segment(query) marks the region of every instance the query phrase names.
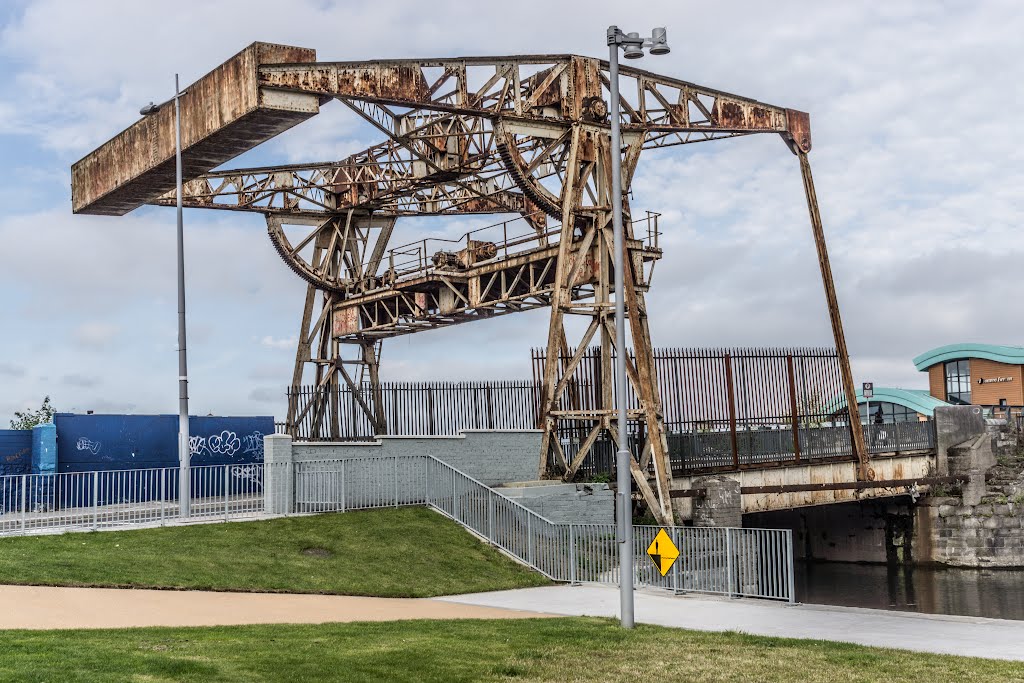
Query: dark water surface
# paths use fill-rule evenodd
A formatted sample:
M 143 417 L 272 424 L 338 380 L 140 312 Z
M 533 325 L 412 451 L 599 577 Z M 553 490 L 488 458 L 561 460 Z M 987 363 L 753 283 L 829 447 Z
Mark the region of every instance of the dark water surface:
M 798 602 L 921 612 L 1024 620 L 1024 570 L 903 568 L 893 566 L 844 563 L 799 563 L 796 568 L 796 592 Z

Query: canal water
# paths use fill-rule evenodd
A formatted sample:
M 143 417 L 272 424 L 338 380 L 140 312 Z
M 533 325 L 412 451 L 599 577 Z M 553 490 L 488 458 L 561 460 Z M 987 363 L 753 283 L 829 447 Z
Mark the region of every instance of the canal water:
M 953 568 L 907 568 L 894 566 L 829 562 L 825 563 L 799 563 L 796 568 L 796 593 L 798 602 L 920 612 L 1024 620 L 1024 570 L 957 569 Z

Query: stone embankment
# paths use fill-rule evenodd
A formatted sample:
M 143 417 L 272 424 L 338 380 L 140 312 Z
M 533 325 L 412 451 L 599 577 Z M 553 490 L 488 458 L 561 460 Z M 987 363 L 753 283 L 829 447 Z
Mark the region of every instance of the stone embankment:
M 964 567 L 1024 567 L 1024 449 L 1012 424 L 1008 425 L 1001 421 L 989 421 L 988 430 L 974 442 L 949 449 L 950 474 L 965 476 L 967 481 L 958 495 L 937 495 L 943 491 L 934 491 L 932 496 L 918 501 L 916 526 L 915 560 Z

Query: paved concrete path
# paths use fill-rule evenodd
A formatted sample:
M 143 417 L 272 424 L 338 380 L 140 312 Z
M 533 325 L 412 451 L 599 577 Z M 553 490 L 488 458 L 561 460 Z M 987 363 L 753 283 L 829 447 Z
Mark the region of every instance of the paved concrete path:
M 1024 661 L 1024 621 L 1005 620 L 812 605 L 791 606 L 766 601 L 721 599 L 703 596 L 678 596 L 636 591 L 635 596 L 636 622 L 709 631 L 738 631 L 750 634 L 836 641 L 928 652 Z M 434 600 L 460 604 L 533 610 L 562 615 L 618 617 L 619 591 L 614 586 L 582 586 L 556 586 L 446 597 Z
M 500 607 L 475 606 L 428 599 L 402 599 L 315 595 L 51 587 L 0 585 L 0 629 L 117 628 L 155 626 L 201 626 L 270 623 L 312 623 L 422 619 L 490 619 L 539 617 L 545 615 Z

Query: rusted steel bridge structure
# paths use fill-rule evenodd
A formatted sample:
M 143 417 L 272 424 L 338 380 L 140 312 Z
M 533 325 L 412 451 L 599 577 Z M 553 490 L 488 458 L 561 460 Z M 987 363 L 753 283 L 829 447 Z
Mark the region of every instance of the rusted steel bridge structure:
M 540 307 L 550 308 L 540 425 L 544 433 L 539 469 L 572 477 L 599 436 L 615 439 L 611 360 L 614 352 L 614 297 L 624 297 L 634 351 L 626 370 L 639 404 L 628 415 L 644 424 L 647 444 L 631 463 L 635 484 L 653 513 L 663 522 L 671 521 L 671 470 L 644 298 L 660 256 L 658 215 L 637 216 L 625 202 L 625 291 L 613 291 L 611 155 L 621 153 L 624 200 L 644 150 L 764 133 L 777 134 L 799 160 L 847 402 L 857 404 L 808 158 L 812 143 L 808 114 L 634 68 L 621 68 L 622 149 L 610 149 L 608 64 L 576 54 L 317 63 L 315 50 L 256 42 L 188 87 L 181 99 L 185 207 L 264 213 L 271 242 L 291 269 L 308 284 L 292 383 L 298 387 L 308 373 L 318 387 L 350 387 L 366 415 L 384 432 L 379 375 L 381 342 L 388 338 Z M 144 204 L 175 204 L 173 111 L 166 106 L 121 132 L 72 167 L 72 202 L 75 213 L 122 215 Z M 332 99 L 340 102 L 379 131 L 385 141 L 338 161 L 216 171 L 223 163 L 310 118 Z M 468 234 L 455 243 L 427 240 L 399 246 L 390 244 L 398 217 L 515 214 L 519 217 Z M 598 346 L 603 393 L 598 404 L 578 402 L 574 375 L 590 345 Z M 324 432 L 337 433 L 329 391 L 288 412 L 290 426 L 309 418 Z M 578 452 L 567 458 L 554 434 L 567 424 L 587 432 Z M 565 316 L 581 316 L 588 322 L 580 339 L 567 339 Z M 867 478 L 867 455 L 860 430 L 852 430 L 861 478 Z

